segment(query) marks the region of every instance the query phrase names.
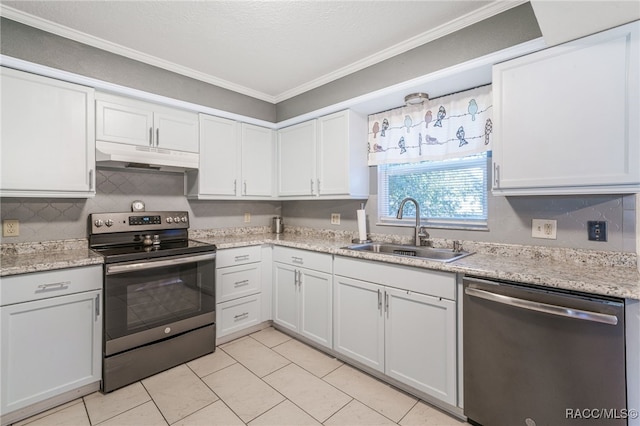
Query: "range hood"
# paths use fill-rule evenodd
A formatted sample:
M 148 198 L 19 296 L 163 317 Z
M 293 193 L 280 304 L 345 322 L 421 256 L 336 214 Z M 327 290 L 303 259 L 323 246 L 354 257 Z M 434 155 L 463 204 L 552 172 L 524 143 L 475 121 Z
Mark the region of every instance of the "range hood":
M 101 141 L 96 141 L 96 161 L 97 167 L 137 170 L 163 171 L 168 172 L 183 172 L 190 170 L 197 169 L 199 165 L 199 154 L 153 147 L 131 145 Z

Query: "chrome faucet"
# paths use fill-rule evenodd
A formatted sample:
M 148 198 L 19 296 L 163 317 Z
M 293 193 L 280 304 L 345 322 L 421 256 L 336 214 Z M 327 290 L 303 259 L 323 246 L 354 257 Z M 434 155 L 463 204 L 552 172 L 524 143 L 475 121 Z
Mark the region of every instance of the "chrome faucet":
M 420 227 L 420 211 L 419 204 L 414 198 L 408 197 L 402 200 L 397 213 L 396 218 L 401 220 L 403 217 L 403 209 L 406 202 L 410 201 L 414 203 L 416 210 L 416 221 L 414 233 L 414 246 L 421 246 L 423 239 L 428 238 L 428 234 L 423 230 L 425 229 Z

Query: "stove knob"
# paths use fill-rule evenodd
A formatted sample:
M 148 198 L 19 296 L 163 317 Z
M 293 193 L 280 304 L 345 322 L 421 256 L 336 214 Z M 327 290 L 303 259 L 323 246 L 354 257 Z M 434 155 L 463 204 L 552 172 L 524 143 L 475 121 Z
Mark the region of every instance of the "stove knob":
M 114 223 L 112 219 L 108 219 L 105 221 L 105 225 L 108 227 L 111 227 Z
M 166 220 L 167 223 L 171 223 L 173 222 L 173 218 L 171 217 L 167 217 Z
M 94 225 L 97 227 L 102 227 L 104 224 L 103 220 L 99 219 L 97 219 L 96 221 L 95 219 Z
M 182 222 L 185 223 L 187 222 L 187 217 L 185 216 L 184 215 L 181 219 Z
M 174 219 L 174 222 L 178 223 L 180 222 L 180 218 L 176 216 Z

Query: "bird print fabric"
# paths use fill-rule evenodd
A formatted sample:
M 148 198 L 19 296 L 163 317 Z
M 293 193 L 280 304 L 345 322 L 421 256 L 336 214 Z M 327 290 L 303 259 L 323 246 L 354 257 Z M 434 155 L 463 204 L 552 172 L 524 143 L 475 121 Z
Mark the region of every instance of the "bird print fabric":
M 413 162 L 463 157 L 491 150 L 492 128 L 492 95 L 491 84 L 473 89 L 429 100 L 420 105 L 405 106 L 369 116 L 368 156 L 370 165 Z

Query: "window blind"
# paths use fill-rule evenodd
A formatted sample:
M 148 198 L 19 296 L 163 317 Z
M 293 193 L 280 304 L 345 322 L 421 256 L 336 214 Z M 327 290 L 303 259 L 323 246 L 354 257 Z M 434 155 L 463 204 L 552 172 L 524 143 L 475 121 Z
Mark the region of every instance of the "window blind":
M 421 220 L 424 225 L 449 227 L 454 226 L 486 226 L 488 188 L 487 167 L 488 157 L 486 153 L 454 159 L 403 164 L 387 164 L 378 166 L 379 192 L 379 218 L 382 223 L 398 223 L 396 216 L 401 201 L 406 197 L 413 197 L 420 203 Z M 414 223 L 416 211 L 412 203 L 407 203 L 404 208 L 404 217 L 414 218 L 406 221 Z

